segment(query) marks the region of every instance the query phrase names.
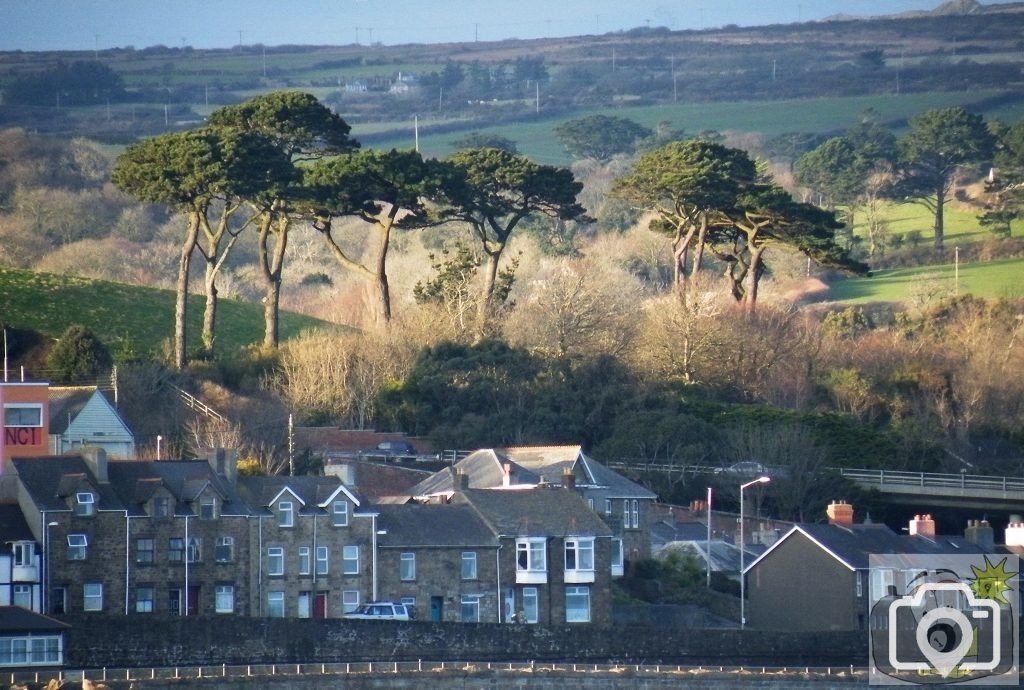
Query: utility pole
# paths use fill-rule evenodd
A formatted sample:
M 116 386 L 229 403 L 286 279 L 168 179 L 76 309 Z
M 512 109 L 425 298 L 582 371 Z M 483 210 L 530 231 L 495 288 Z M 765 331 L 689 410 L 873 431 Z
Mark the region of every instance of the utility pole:
M 417 153 L 420 151 L 419 142 L 418 116 L 417 113 L 414 117 L 414 132 L 415 150 Z
M 540 106 L 539 95 L 539 80 L 535 84 L 536 93 L 535 91 L 535 113 L 539 113 Z
M 262 45 L 262 58 L 263 74 L 263 78 L 266 79 L 267 75 L 266 49 L 266 47 Z
M 289 469 L 289 476 L 295 476 L 294 455 L 294 435 L 293 414 L 289 412 L 288 421 L 288 447 Z
M 239 46 L 240 48 L 243 44 L 243 30 L 239 28 L 238 32 L 239 36 Z
M 773 58 L 772 65 L 772 82 L 776 81 L 777 69 L 777 61 Z
M 478 42 L 479 40 L 479 23 L 474 23 L 474 42 Z

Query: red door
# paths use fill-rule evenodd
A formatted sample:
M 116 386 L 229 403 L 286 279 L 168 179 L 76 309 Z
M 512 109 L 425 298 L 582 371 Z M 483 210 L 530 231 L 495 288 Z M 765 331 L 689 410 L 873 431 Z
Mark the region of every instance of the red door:
M 313 617 L 322 619 L 326 618 L 327 602 L 327 592 L 319 592 L 315 594 L 313 613 Z

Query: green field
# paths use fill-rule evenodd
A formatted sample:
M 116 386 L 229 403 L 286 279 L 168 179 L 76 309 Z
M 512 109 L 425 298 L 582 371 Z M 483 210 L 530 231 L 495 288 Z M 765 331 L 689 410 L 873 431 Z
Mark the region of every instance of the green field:
M 998 261 L 960 264 L 958 281 L 954 264 L 948 264 L 877 271 L 872 277 L 843 279 L 832 284 L 828 299 L 841 302 L 856 303 L 883 302 L 909 302 L 928 294 L 947 296 L 970 294 L 987 299 L 1024 297 L 1024 258 Z
M 652 128 L 665 121 L 673 128 L 695 133 L 704 130 L 755 132 L 768 136 L 797 131 L 822 133 L 841 130 L 855 123 L 865 110 L 873 108 L 879 120 L 886 122 L 903 120 L 928 109 L 956 105 L 968 105 L 999 95 L 996 91 L 958 92 L 954 91 L 882 96 L 830 97 L 773 101 L 684 103 L 647 106 L 630 106 L 578 112 L 562 117 L 523 123 L 511 123 L 490 127 L 479 127 L 480 131 L 502 135 L 516 142 L 520 152 L 539 162 L 563 165 L 571 162 L 555 138 L 553 130 L 560 122 L 598 113 L 626 117 Z M 427 156 L 441 157 L 451 152 L 451 141 L 460 138 L 460 133 L 432 134 L 420 132 L 420 150 Z M 404 135 L 374 142 L 372 148 L 412 148 L 412 136 Z M 999 108 L 999 117 L 1008 122 L 1024 117 L 1024 105 Z M 408 129 L 410 121 L 393 124 Z M 356 125 L 352 131 L 358 139 L 360 128 Z M 375 125 L 375 132 L 385 128 Z
M 930 246 L 934 238 L 933 225 L 933 213 L 922 204 L 883 202 L 880 206 L 880 214 L 888 224 L 889 236 L 902 235 L 912 232 L 919 232 L 921 245 Z M 978 221 L 979 209 L 952 202 L 944 206 L 944 243 L 951 248 L 958 243 L 971 243 L 991 239 L 995 237 L 988 229 L 979 225 Z M 854 216 L 853 230 L 856 235 L 864 237 L 865 213 L 860 213 Z M 1024 219 L 1017 219 L 1011 227 L 1013 236 L 1018 237 L 1024 233 Z
M 139 354 L 155 352 L 172 336 L 175 294 L 171 291 L 97 280 L 0 267 L 0 322 L 10 326 L 35 330 L 52 337 L 58 336 L 71 324 L 82 324 L 109 344 L 119 341 L 130 342 Z M 260 305 L 223 299 L 219 301 L 217 341 L 218 351 L 225 352 L 263 341 L 263 311 Z M 319 319 L 283 311 L 280 316 L 280 331 L 282 339 L 291 337 L 306 329 L 332 326 Z M 198 349 L 204 301 L 202 295 L 191 295 L 189 302 L 189 349 Z

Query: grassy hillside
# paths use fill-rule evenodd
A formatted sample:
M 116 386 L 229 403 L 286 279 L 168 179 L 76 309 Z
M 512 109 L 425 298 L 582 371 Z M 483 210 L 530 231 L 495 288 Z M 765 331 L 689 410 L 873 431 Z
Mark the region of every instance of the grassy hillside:
M 840 280 L 832 285 L 827 299 L 852 303 L 887 302 L 912 302 L 934 296 L 951 296 L 955 294 L 971 294 L 985 298 L 1024 298 L 1024 258 L 998 261 L 961 264 L 959 268 L 959 282 L 956 278 L 954 264 L 948 264 L 878 271 L 871 278 L 855 278 Z
M 130 342 L 139 353 L 157 351 L 172 336 L 175 294 L 171 291 L 103 281 L 0 267 L 0 322 L 10 326 L 35 330 L 56 337 L 72 324 L 83 324 L 108 343 Z M 217 346 L 221 353 L 262 341 L 263 332 L 262 306 L 223 299 L 219 303 Z M 280 324 L 281 338 L 292 337 L 304 329 L 332 326 L 318 319 L 282 311 Z M 204 299 L 194 294 L 189 301 L 189 347 L 198 349 Z

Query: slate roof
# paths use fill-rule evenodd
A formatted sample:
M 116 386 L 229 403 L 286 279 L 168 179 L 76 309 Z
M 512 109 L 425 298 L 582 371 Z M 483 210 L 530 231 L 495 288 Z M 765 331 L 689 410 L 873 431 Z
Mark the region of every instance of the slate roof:
M 334 476 L 263 476 L 261 477 L 239 477 L 238 484 L 240 492 L 254 509 L 263 510 L 269 507 L 272 501 L 287 489 L 302 501 L 304 505 L 299 509 L 302 514 L 322 513 L 324 511 L 319 506 L 340 490 L 355 501 L 357 509 L 363 501 L 343 485 L 339 478 Z
M 70 629 L 71 625 L 47 616 L 39 614 L 18 606 L 0 606 L 0 635 L 7 633 L 48 632 L 60 632 Z
M 0 504 L 0 549 L 7 551 L 11 550 L 8 542 L 23 541 L 34 541 L 34 537 L 27 523 L 19 506 L 15 504 Z
M 933 539 L 918 535 L 913 536 L 898 534 L 883 524 L 855 524 L 848 526 L 829 524 L 801 524 L 795 526 L 755 561 L 747 567 L 748 571 L 754 567 L 777 547 L 789 539 L 801 534 L 817 544 L 850 569 L 868 569 L 871 554 L 920 554 L 924 555 L 981 554 L 989 552 L 963 537 L 938 535 Z
M 26 490 L 40 511 L 70 511 L 65 499 L 86 481 L 97 494 L 97 510 L 127 510 L 126 506 L 115 491 L 113 483 L 100 483 L 96 481 L 83 458 L 79 456 L 60 456 L 37 458 L 19 458 L 11 461 Z M 109 462 L 111 468 L 120 463 Z
M 203 487 L 208 485 L 224 500 L 219 511 L 222 515 L 248 515 L 253 514 L 237 490 L 227 480 L 216 475 L 207 461 L 108 461 L 108 472 L 111 487 L 124 499 L 130 515 L 145 515 L 144 505 L 160 487 L 166 488 L 177 500 L 176 514 L 197 513 L 197 508 L 190 508 L 185 502 L 196 500 Z M 104 508 L 102 502 L 97 508 Z
M 588 506 L 578 494 L 558 487 L 549 487 L 518 491 L 495 489 L 470 489 L 460 492 L 453 497 L 453 503 L 467 502 L 474 507 L 495 533 L 505 536 L 611 536 L 611 530 Z
M 50 421 L 49 426 L 49 433 L 55 435 L 63 434 L 74 419 L 83 409 L 98 388 L 94 386 L 82 386 L 78 387 L 49 387 L 48 392 Z
M 498 540 L 481 516 L 469 504 L 434 504 L 424 505 L 377 505 L 378 517 L 377 524 L 379 529 L 386 530 L 387 534 L 378 537 L 378 543 L 382 548 L 395 547 L 414 547 L 498 546 Z
M 425 496 L 452 493 L 456 487 L 455 472 L 461 472 L 469 478 L 469 488 L 493 488 L 503 486 L 505 480 L 504 465 L 510 465 L 510 485 L 535 486 L 542 484 L 561 485 L 563 472 L 570 472 L 575 476 L 578 487 L 600 487 L 610 497 L 656 499 L 655 494 L 585 455 L 579 445 L 571 446 L 536 446 L 482 449 L 475 451 L 452 466 L 436 473 L 409 490 L 412 495 Z

